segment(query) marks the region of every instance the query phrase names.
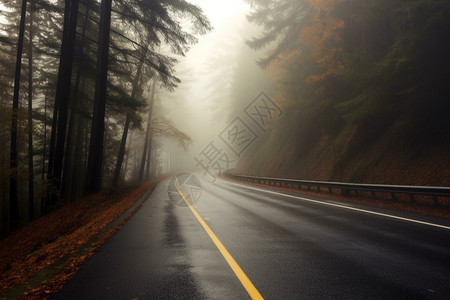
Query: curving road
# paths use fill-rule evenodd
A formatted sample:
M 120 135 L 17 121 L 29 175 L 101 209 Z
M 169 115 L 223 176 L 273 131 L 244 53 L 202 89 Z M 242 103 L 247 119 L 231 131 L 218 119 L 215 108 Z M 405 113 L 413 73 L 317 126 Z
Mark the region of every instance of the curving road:
M 210 184 L 197 174 L 198 179 L 184 176 L 160 183 L 141 209 L 91 258 L 54 299 L 245 299 L 262 297 L 266 299 L 450 299 L 450 221 L 332 201 L 315 197 L 296 195 L 220 180 Z

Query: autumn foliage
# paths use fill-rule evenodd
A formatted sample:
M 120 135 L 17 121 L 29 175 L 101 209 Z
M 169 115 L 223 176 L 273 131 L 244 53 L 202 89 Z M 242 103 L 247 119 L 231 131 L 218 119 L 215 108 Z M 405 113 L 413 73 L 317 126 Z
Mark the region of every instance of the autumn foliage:
M 268 54 L 259 60 L 259 64 L 266 69 L 276 88 L 274 98 L 284 109 L 284 115 L 274 126 L 271 136 L 263 138 L 258 152 L 245 158 L 246 171 L 253 174 L 308 179 L 387 183 L 449 185 L 450 151 L 450 123 L 447 116 L 450 109 L 448 82 L 450 43 L 446 37 L 450 31 L 450 3 L 444 0 L 432 1 L 421 0 L 405 1 L 376 0 L 372 1 L 346 0 L 284 0 L 268 1 L 251 1 L 254 8 L 248 19 L 262 26 L 265 32 L 247 43 L 254 49 L 265 48 Z
M 344 28 L 344 21 L 333 16 L 331 13 L 336 4 L 343 1 L 314 1 L 310 0 L 308 3 L 312 9 L 309 25 L 302 29 L 301 34 L 301 38 L 303 38 L 305 46 L 311 48 L 311 59 L 317 63 L 320 68 L 320 74 L 311 75 L 307 78 L 307 82 L 320 81 L 330 76 L 336 76 L 341 75 L 343 71 L 342 52 L 342 47 L 338 44 L 341 42 L 340 29 Z

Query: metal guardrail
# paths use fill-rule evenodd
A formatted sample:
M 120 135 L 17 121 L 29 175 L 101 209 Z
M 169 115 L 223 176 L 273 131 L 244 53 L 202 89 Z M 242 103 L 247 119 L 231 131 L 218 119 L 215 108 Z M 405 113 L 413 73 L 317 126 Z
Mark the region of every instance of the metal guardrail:
M 450 187 L 422 186 L 391 185 L 371 184 L 344 183 L 338 182 L 314 181 L 300 180 L 277 178 L 259 177 L 234 174 L 227 172 L 224 174 L 231 178 L 246 182 L 249 182 L 268 185 L 278 187 L 295 188 L 301 190 L 305 188 L 309 191 L 315 191 L 310 188 L 314 187 L 316 192 L 323 192 L 320 188 L 327 188 L 329 193 L 333 193 L 333 189 L 341 190 L 341 195 L 349 197 L 349 196 L 353 196 L 352 191 L 358 196 L 358 191 L 371 192 L 373 197 L 376 197 L 376 193 L 387 193 L 391 195 L 392 199 L 397 199 L 395 194 L 405 194 L 410 196 L 411 202 L 415 201 L 414 195 L 430 196 L 433 197 L 435 205 L 440 205 L 438 197 L 450 197 Z

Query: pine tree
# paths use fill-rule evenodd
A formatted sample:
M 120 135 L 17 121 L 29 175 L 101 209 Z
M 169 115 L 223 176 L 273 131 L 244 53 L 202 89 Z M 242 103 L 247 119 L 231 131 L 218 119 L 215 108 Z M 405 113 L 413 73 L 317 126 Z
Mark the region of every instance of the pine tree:
M 18 164 L 18 153 L 17 146 L 18 124 L 19 93 L 20 85 L 22 62 L 23 45 L 25 29 L 25 23 L 27 4 L 27 0 L 22 0 L 21 15 L 20 19 L 19 32 L 17 47 L 16 65 L 15 70 L 14 91 L 12 111 L 11 139 L 10 150 L 10 173 L 11 171 L 10 180 L 10 223 L 12 228 L 18 227 L 19 217 L 18 194 L 17 178 L 18 174 L 17 170 Z
M 87 173 L 85 189 L 85 193 L 93 193 L 98 191 L 101 187 L 102 172 L 104 133 L 105 123 L 105 111 L 107 87 L 107 78 L 108 66 L 110 31 L 111 25 L 111 6 L 112 0 L 102 0 L 101 7 L 99 38 L 98 39 L 98 51 L 96 71 L 96 79 L 94 105 L 93 117 L 92 122 Z
M 53 121 L 51 139 L 49 161 L 49 178 L 55 186 L 56 190 L 60 189 L 62 176 L 66 137 L 68 115 L 73 62 L 74 58 L 75 40 L 77 29 L 78 12 L 79 4 L 79 0 L 65 0 L 64 22 L 63 33 L 60 58 L 60 62 L 58 74 L 58 79 L 53 117 Z M 57 199 L 53 195 L 53 202 Z

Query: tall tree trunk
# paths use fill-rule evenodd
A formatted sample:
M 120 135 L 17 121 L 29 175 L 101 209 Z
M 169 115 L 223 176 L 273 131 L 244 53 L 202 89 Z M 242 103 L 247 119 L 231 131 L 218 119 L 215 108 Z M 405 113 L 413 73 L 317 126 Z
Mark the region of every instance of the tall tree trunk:
M 101 186 L 104 140 L 105 116 L 105 111 L 107 88 L 107 76 L 108 66 L 109 46 L 110 34 L 111 12 L 111 4 L 112 0 L 102 0 L 101 6 L 100 25 L 98 45 L 96 84 L 94 101 L 94 105 L 89 152 L 88 164 L 85 189 L 86 194 L 97 192 Z
M 130 157 L 130 153 L 128 152 L 125 159 L 125 162 L 123 170 L 124 170 L 123 173 L 126 177 L 126 171 L 127 173 Z M 133 130 L 132 132 L 131 130 L 128 144 L 128 149 L 132 148 L 131 147 L 132 142 Z
M 119 180 L 120 176 L 120 172 L 121 170 L 124 157 L 125 151 L 126 142 L 129 128 L 129 125 L 131 120 L 131 116 L 129 112 L 127 112 L 125 124 L 121 141 L 118 157 L 115 169 L 113 179 L 113 183 L 112 181 L 113 186 L 116 186 Z M 138 89 L 139 81 L 141 76 L 143 64 L 143 61 L 141 61 L 138 67 L 133 83 L 133 88 L 131 96 L 132 99 L 136 97 L 136 94 Z
M 57 88 L 57 92 L 54 105 L 53 112 L 51 132 L 48 161 L 48 179 L 52 180 L 54 165 L 55 155 L 56 141 L 58 120 L 59 106 L 59 100 L 61 99 L 58 94 L 62 90 Z M 70 20 L 70 12 L 71 0 L 65 0 L 63 31 L 62 44 L 61 46 L 60 59 L 57 84 L 61 84 L 63 80 L 64 70 L 66 60 L 63 60 L 63 57 L 66 57 L 67 49 L 67 43 L 68 35 Z
M 67 190 L 68 183 L 71 178 L 70 170 L 72 170 L 74 162 L 72 158 L 73 149 L 73 145 L 72 141 L 73 137 L 74 120 L 76 117 L 75 109 L 76 108 L 72 107 L 69 118 L 69 124 L 67 132 L 67 143 L 66 143 L 64 159 L 63 170 L 61 181 L 60 193 L 62 198 L 66 200 L 68 195 Z
M 152 92 L 150 102 L 148 117 L 147 124 L 146 133 L 144 143 L 144 148 L 142 156 L 139 174 L 139 175 L 138 179 L 140 183 L 143 179 L 144 172 L 146 160 L 150 134 L 151 127 L 152 113 L 153 106 L 155 98 L 155 93 L 156 79 L 153 80 L 152 88 Z
M 34 6 L 33 3 L 30 12 L 29 33 L 28 56 L 28 125 L 29 129 L 28 136 L 28 159 L 29 181 L 29 218 L 31 221 L 34 217 L 35 211 L 34 186 L 34 177 L 33 154 L 33 123 L 32 119 L 33 115 L 33 12 Z
M 70 198 L 69 200 L 77 197 L 77 193 L 72 193 L 73 190 L 78 188 L 79 176 L 82 172 L 80 170 L 80 165 L 82 160 L 80 151 L 81 151 L 83 141 L 82 138 L 82 128 L 80 128 L 82 123 L 80 114 L 81 110 L 80 99 L 79 100 L 81 77 L 82 71 L 85 70 L 85 64 L 83 60 L 79 60 L 74 87 L 73 97 L 74 101 L 71 110 L 68 132 L 68 136 L 64 161 L 64 169 L 62 179 L 61 191 L 64 198 Z M 85 10 L 85 15 L 82 27 L 81 38 L 79 54 L 82 58 L 83 55 L 83 46 L 85 39 L 89 16 L 90 9 L 87 6 Z M 73 129 L 76 128 L 76 133 L 73 135 Z
M 42 160 L 41 180 L 43 184 L 45 181 L 45 176 L 46 174 L 45 169 L 47 154 L 47 112 L 48 98 L 49 90 L 48 88 L 44 98 L 44 136 L 43 140 L 45 141 L 43 143 Z M 46 211 L 47 203 L 47 199 L 48 197 L 44 195 L 41 199 L 40 208 L 40 213 L 41 215 L 45 213 Z
M 153 138 L 153 132 L 152 134 L 151 132 L 150 137 L 149 145 L 147 153 L 147 158 L 146 171 L 145 180 L 149 180 L 151 176 L 150 177 L 151 163 L 152 148 Z
M 22 2 L 20 23 L 18 40 L 17 51 L 14 87 L 12 114 L 11 140 L 10 149 L 10 215 L 10 225 L 12 228 L 16 228 L 18 224 L 19 218 L 18 195 L 17 178 L 18 173 L 17 169 L 18 165 L 17 159 L 18 155 L 17 145 L 18 129 L 18 115 L 19 93 L 21 69 L 25 24 L 27 0 L 23 0 Z
M 52 173 L 53 184 L 54 182 L 56 189 L 60 191 L 66 140 L 66 132 L 67 128 L 71 81 L 72 77 L 72 70 L 74 55 L 74 51 L 78 16 L 79 0 L 67 0 L 66 5 L 70 5 L 69 24 L 68 31 L 64 30 L 60 64 L 59 72 L 63 73 L 58 79 L 55 103 L 58 103 L 58 116 L 56 132 L 56 141 Z
M 80 190 L 82 187 L 83 182 L 82 180 L 84 176 L 83 171 L 85 166 L 83 156 L 83 148 L 84 134 L 87 121 L 83 116 L 78 116 L 77 121 L 77 127 L 75 141 L 75 145 L 76 145 L 73 159 L 75 163 L 71 171 L 71 176 L 72 180 L 69 186 L 70 188 L 68 192 L 70 197 L 75 198 L 79 198 L 77 197 L 81 195 Z
M 47 141 L 47 93 L 44 98 L 44 130 L 43 128 L 44 137 L 42 156 L 41 177 L 42 183 L 45 179 L 45 168 Z
M 1 207 L 2 213 L 0 216 L 1 219 L 0 224 L 0 238 L 4 236 L 8 233 L 9 223 L 9 199 L 7 193 L 8 191 L 9 177 L 6 175 L 8 170 L 7 170 L 6 166 L 8 158 L 5 150 L 0 153 L 0 191 Z M 0 126 L 0 145 L 7 145 L 7 137 L 10 133 L 8 130 L 7 126 Z M 5 99 L 2 97 L 0 97 L 0 111 L 6 111 Z
M 127 113 L 123 132 L 120 146 L 117 160 L 113 178 L 112 185 L 115 186 L 117 185 L 120 177 L 120 173 L 124 157 L 125 151 L 126 142 L 129 128 L 129 126 L 131 119 L 130 113 Z

